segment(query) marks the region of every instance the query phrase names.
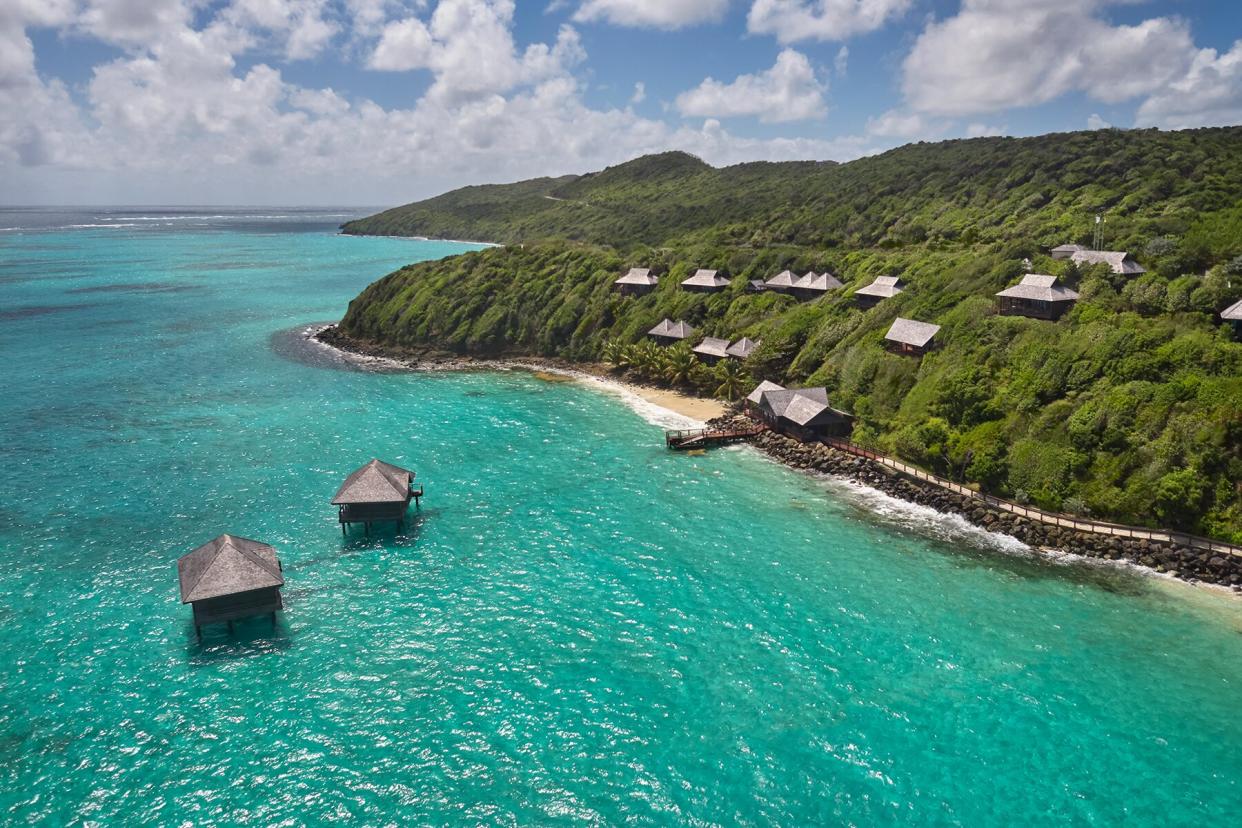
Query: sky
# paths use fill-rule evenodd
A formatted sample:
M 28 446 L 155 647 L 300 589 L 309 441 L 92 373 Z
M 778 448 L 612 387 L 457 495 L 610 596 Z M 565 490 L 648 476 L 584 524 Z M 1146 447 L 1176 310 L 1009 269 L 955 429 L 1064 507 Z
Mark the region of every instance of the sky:
M 913 141 L 1119 127 L 1188 128 L 1242 123 L 1242 2 L 1238 0 L 534 0 L 0 0 L 0 204 L 137 204 L 394 205 L 460 186 L 595 170 L 645 154 L 678 148 L 718 166 L 753 160 L 813 159 L 847 161 Z

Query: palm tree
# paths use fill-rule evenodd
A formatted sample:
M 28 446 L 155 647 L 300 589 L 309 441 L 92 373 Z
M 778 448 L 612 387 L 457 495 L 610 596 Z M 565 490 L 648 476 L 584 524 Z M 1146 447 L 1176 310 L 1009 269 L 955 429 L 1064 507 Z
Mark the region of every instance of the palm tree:
M 715 373 L 715 378 L 718 384 L 714 392 L 715 396 L 731 402 L 739 398 L 745 391 L 748 381 L 745 369 L 738 360 L 725 359 L 716 366 Z
M 620 369 L 623 365 L 626 354 L 626 350 L 627 346 L 621 340 L 615 339 L 610 339 L 604 344 L 601 354 L 603 361 L 611 365 L 614 370 Z
M 649 340 L 645 340 L 632 346 L 629 350 L 629 367 L 642 377 L 647 378 L 654 376 L 660 372 L 662 359 L 661 349 Z
M 668 350 L 664 361 L 663 376 L 666 381 L 675 386 L 685 386 L 691 382 L 692 374 L 697 363 L 696 357 L 684 342 Z

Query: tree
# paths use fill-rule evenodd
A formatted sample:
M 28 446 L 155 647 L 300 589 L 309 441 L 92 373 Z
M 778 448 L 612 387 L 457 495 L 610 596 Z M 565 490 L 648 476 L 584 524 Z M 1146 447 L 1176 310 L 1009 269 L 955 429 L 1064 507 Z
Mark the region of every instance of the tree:
M 743 366 L 736 360 L 726 359 L 717 365 L 714 373 L 718 384 L 714 392 L 715 396 L 731 402 L 739 398 L 744 394 L 749 383 L 749 378 Z
M 668 350 L 663 361 L 663 378 L 673 386 L 685 386 L 690 384 L 695 366 L 697 361 L 689 346 L 683 342 Z

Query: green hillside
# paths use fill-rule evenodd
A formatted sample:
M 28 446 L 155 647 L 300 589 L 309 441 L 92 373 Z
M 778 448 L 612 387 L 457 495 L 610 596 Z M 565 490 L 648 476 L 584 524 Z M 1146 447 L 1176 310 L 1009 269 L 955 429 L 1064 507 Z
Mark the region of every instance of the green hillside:
M 631 343 L 664 316 L 689 320 L 703 335 L 762 338 L 765 346 L 745 365 L 747 384 L 758 378 L 828 385 L 834 404 L 859 416 L 858 437 L 951 477 L 1040 505 L 1129 522 L 1165 525 L 1242 542 L 1242 347 L 1214 315 L 1242 292 L 1242 128 L 1165 133 L 1108 131 L 1018 139 L 984 139 L 915 145 L 847 164 L 753 164 L 716 170 L 680 153 L 652 156 L 593 175 L 462 190 L 351 224 L 348 229 L 526 242 L 406 268 L 371 285 L 351 304 L 341 328 L 351 336 L 392 347 L 439 349 L 480 355 L 537 354 L 595 361 L 611 342 Z M 1028 258 L 1037 272 L 1054 272 L 1083 295 L 1073 311 L 1057 323 L 994 315 L 992 294 L 1020 279 Z M 1108 248 L 1130 249 L 1151 272 L 1135 279 L 1047 258 L 1045 248 L 1064 241 L 1089 242 L 1095 211 L 1105 211 Z M 744 291 L 745 282 L 786 268 L 834 272 L 847 288 L 812 302 Z M 898 315 L 941 324 L 938 349 L 919 360 L 890 354 L 882 346 L 883 333 Z M 853 307 L 851 292 L 881 274 L 901 274 L 909 289 L 866 312 Z M 665 274 L 657 291 L 643 298 L 620 297 L 610 283 L 628 266 L 647 266 Z M 735 279 L 729 289 L 714 296 L 681 292 L 677 283 L 699 267 L 712 267 Z M 717 372 L 672 368 L 672 376 L 711 392 L 722 386 Z M 634 371 L 656 372 L 633 354 Z

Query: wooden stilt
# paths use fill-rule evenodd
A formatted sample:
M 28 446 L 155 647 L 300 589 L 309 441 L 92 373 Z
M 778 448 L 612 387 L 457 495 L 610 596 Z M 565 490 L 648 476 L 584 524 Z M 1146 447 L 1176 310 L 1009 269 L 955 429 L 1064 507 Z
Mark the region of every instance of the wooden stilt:
M 201 626 L 195 625 L 197 641 L 201 642 L 202 638 Z
M 371 523 L 368 521 L 364 523 L 364 531 L 365 535 L 369 537 L 369 534 Z
M 233 620 L 228 620 L 227 623 L 228 630 L 231 635 L 234 631 L 234 629 Z
M 274 610 L 270 615 L 271 624 L 273 632 L 276 628 L 276 616 Z

